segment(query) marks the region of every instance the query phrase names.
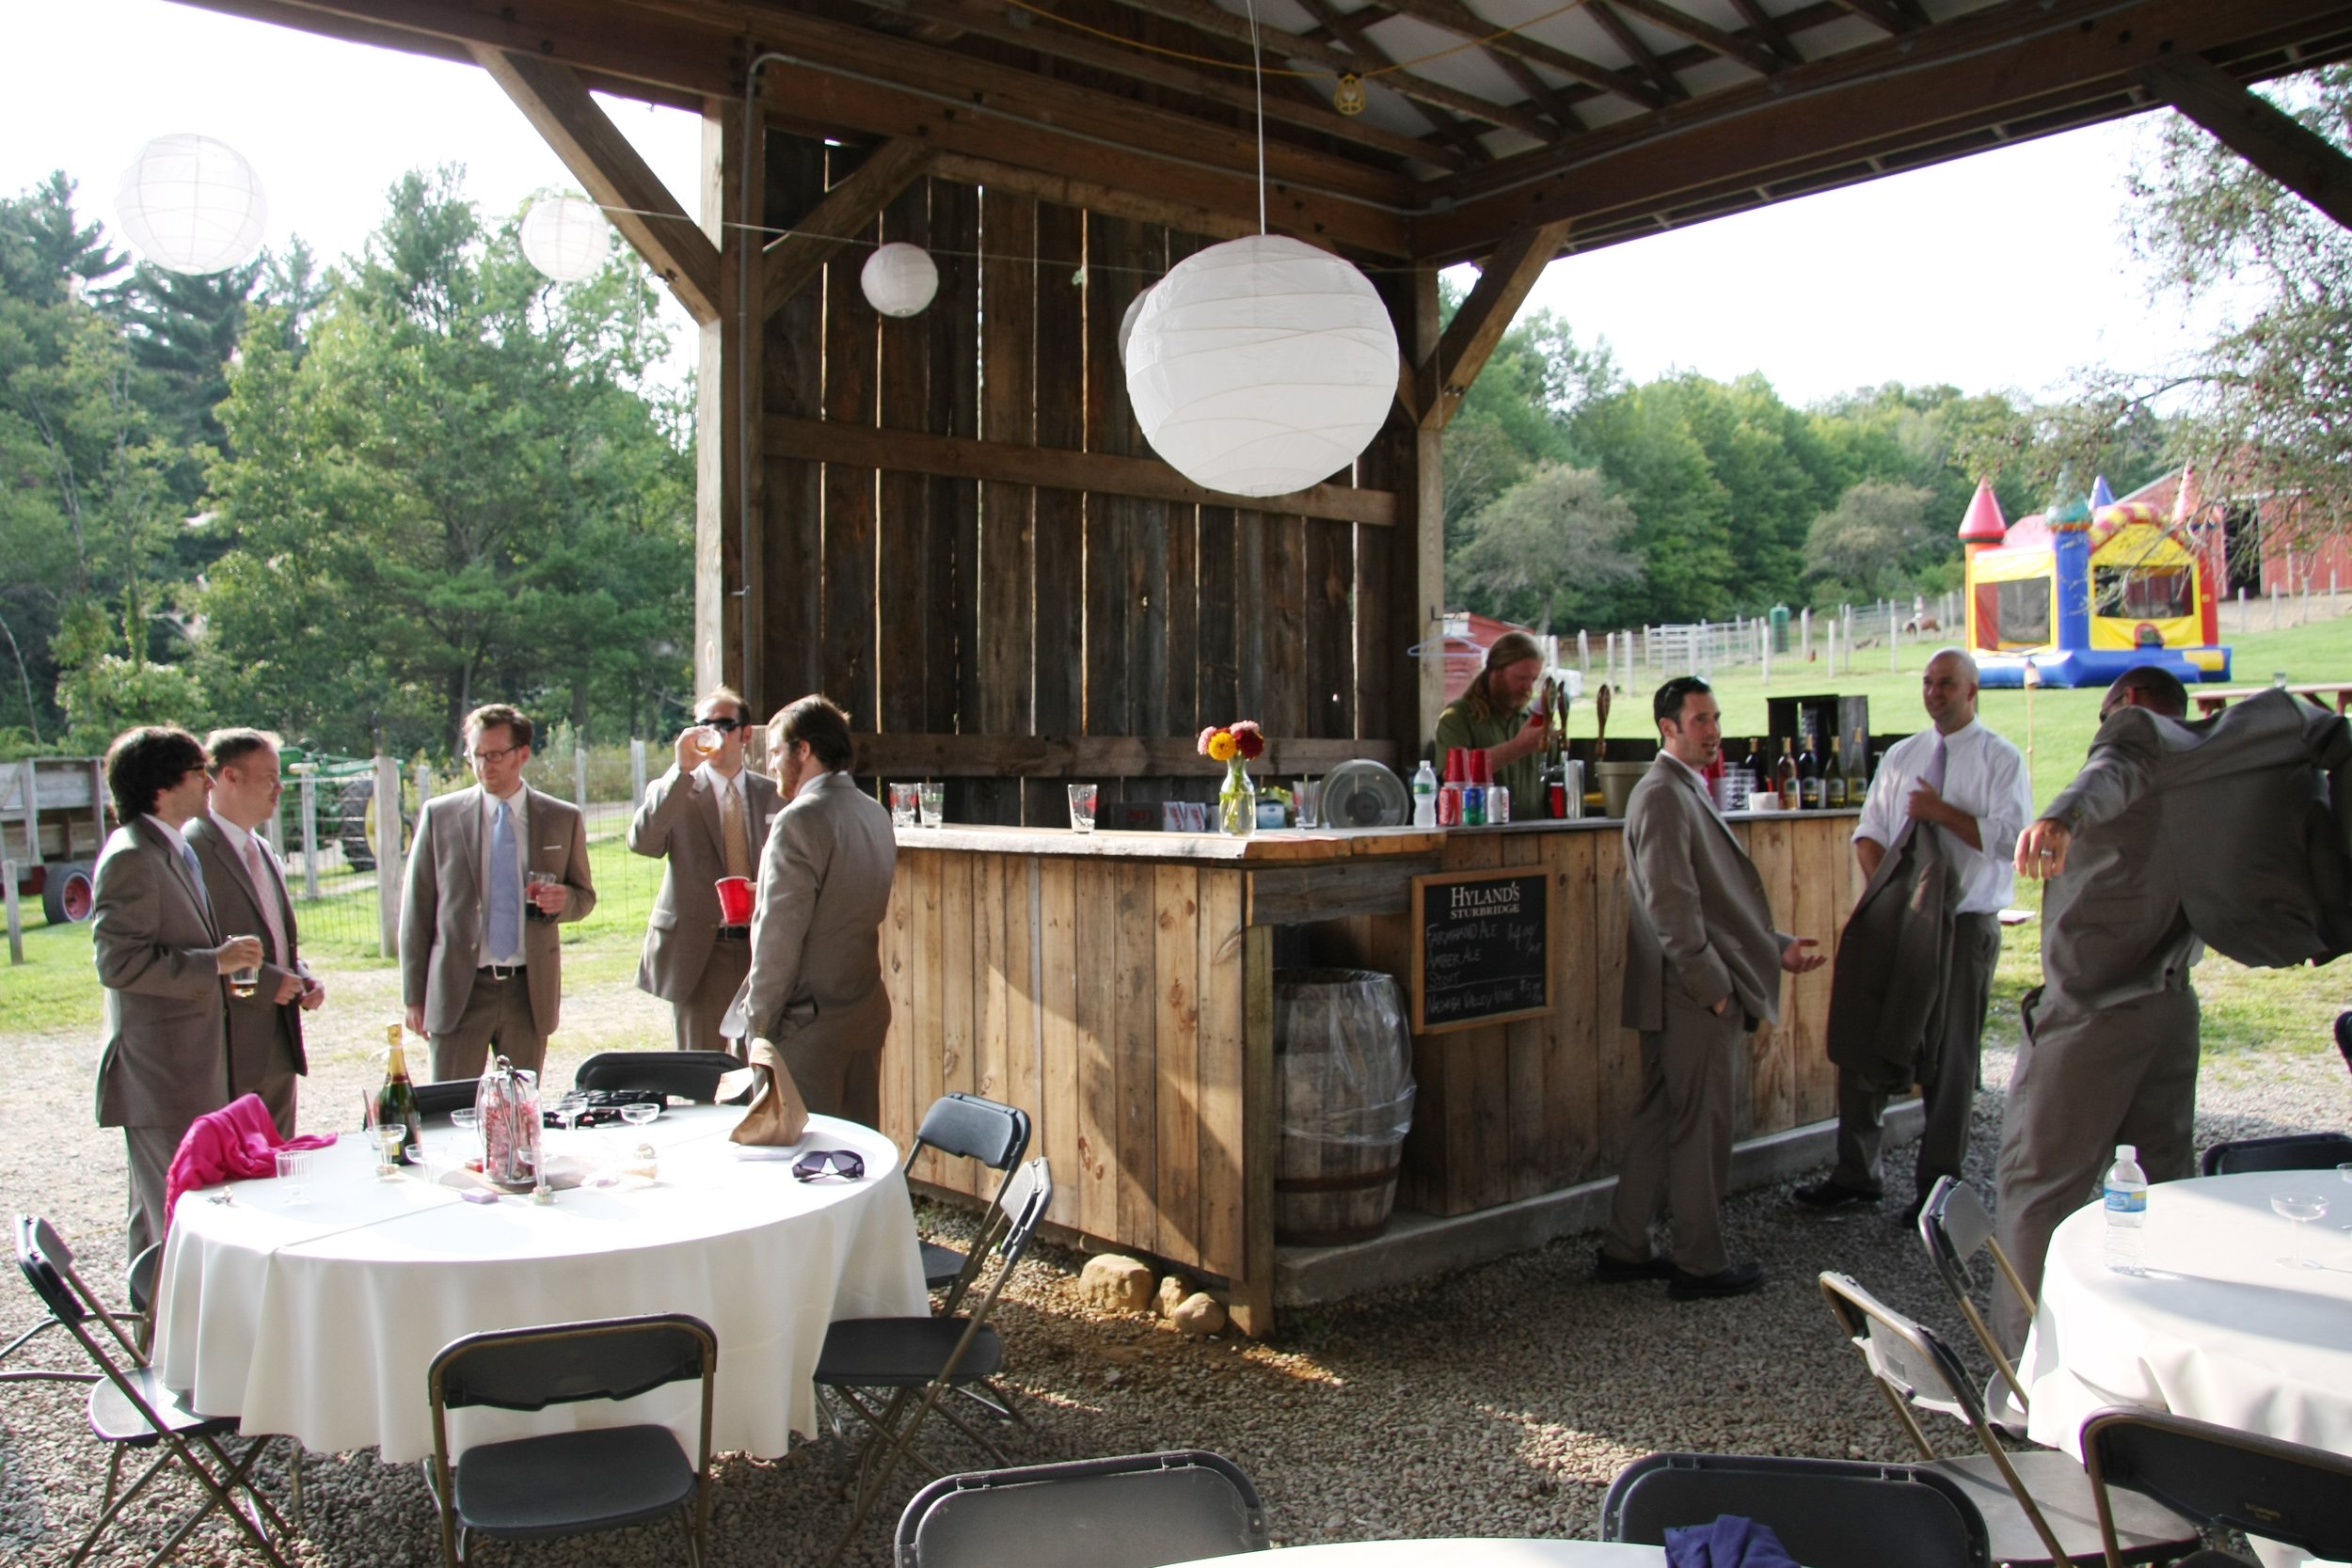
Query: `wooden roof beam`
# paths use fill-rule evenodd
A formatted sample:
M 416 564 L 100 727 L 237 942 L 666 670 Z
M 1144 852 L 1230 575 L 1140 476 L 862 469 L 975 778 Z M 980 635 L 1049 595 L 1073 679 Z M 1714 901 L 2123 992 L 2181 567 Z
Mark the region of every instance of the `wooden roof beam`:
M 1906 33 L 1927 25 L 1925 18 L 1919 15 L 1915 5 L 1907 7 L 1895 0 L 1834 0 L 1844 9 L 1880 26 L 1891 34 Z
M 1410 411 L 1423 431 L 1442 431 L 1513 321 L 1535 282 L 1567 238 L 1571 225 L 1564 220 L 1520 231 L 1506 238 L 1485 261 L 1476 285 L 1458 309 L 1430 357 L 1415 369 Z
M 1730 0 L 1751 30 L 1783 59 L 1790 64 L 1804 63 L 1804 56 L 1794 44 L 1788 30 L 1755 0 Z
M 2352 229 L 2352 160 L 2325 138 L 2200 56 L 2177 56 L 2144 67 L 2138 73 L 2147 87 L 2270 178 L 2292 190 L 2340 225 Z
M 1785 68 L 1785 61 L 1745 39 L 1708 24 L 1661 0 L 1613 0 L 1615 5 L 1666 30 L 1770 77 Z
M 1353 17 L 1320 0 L 1300 0 L 1300 4 L 1328 31 L 1363 60 L 1366 73 L 1393 64 L 1393 56 L 1371 38 Z M 1477 162 L 1492 161 L 1473 135 L 1464 139 L 1462 122 L 1447 110 L 1406 96 L 1402 101 L 1434 132 L 1456 143 L 1466 152 L 1475 151 Z
M 532 55 L 475 44 L 472 55 L 514 102 L 631 245 L 664 280 L 698 324 L 707 325 L 720 317 L 718 247 L 685 212 L 568 66 Z
M 1523 61 L 1514 55 L 1490 49 L 1486 52 L 1490 59 L 1557 122 L 1564 131 L 1572 134 L 1585 130 L 1584 123 L 1566 96 L 1555 90 Z
M 826 262 L 843 251 L 855 237 L 877 219 L 883 209 L 930 167 L 934 150 L 920 138 L 899 136 L 875 149 L 859 167 L 829 190 L 816 207 L 790 225 L 791 231 L 767 245 L 761 265 L 761 320 L 771 316 L 814 278 Z
M 1589 0 L 1584 11 L 1612 37 L 1657 87 L 1663 99 L 1672 102 L 1687 100 L 1691 95 L 1641 38 L 1604 0 Z
M 1614 70 L 1517 32 L 1490 38 L 1498 30 L 1495 24 L 1474 13 L 1459 0 L 1380 0 L 1387 8 L 1470 40 L 1487 40 L 1493 49 L 1517 55 L 1532 63 L 1542 64 L 1589 87 L 1622 96 L 1646 108 L 1660 108 L 1669 98 L 1638 72 Z

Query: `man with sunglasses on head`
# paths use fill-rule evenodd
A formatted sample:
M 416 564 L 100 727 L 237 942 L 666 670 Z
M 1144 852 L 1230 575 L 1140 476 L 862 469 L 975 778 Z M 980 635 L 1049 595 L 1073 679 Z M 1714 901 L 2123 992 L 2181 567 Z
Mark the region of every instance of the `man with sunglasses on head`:
M 667 861 L 663 880 L 651 913 L 637 982 L 640 989 L 673 1004 L 676 1046 L 684 1050 L 728 1050 L 718 1026 L 750 969 L 750 924 L 726 922 L 716 887 L 720 878 L 741 878 L 755 884 L 770 825 L 785 802 L 776 782 L 745 767 L 748 713 L 739 693 L 719 686 L 696 704 L 694 722 L 675 739 L 674 767 L 650 784 L 628 832 L 628 847 L 637 854 Z
M 467 715 L 462 738 L 478 784 L 429 801 L 420 811 L 408 863 L 401 927 L 400 954 L 407 1028 L 429 1038 L 435 1081 L 479 1075 L 494 1049 L 519 1069 L 541 1069 L 548 1037 L 557 1026 L 561 994 L 559 923 L 584 919 L 596 904 L 581 814 L 576 807 L 522 782 L 533 737 L 532 721 L 510 705 L 494 703 Z

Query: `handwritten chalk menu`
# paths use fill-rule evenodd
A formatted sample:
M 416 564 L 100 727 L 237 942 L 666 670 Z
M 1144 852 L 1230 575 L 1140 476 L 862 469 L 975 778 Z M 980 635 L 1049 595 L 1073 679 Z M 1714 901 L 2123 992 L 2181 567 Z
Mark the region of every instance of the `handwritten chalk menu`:
M 1539 870 L 1517 869 L 1427 875 L 1413 879 L 1413 942 L 1412 985 L 1416 1033 L 1436 1033 L 1544 1014 L 1551 1011 L 1551 948 L 1547 874 Z

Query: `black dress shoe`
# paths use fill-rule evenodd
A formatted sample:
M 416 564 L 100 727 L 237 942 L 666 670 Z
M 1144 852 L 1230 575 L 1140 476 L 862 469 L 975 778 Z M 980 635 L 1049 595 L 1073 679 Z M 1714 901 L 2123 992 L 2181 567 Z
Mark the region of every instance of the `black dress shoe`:
M 1903 1225 L 1906 1229 L 1915 1231 L 1917 1227 L 1919 1219 L 1928 1199 L 1928 1194 L 1923 1191 L 1905 1206 L 1903 1213 Z
M 1595 1282 L 1608 1284 L 1673 1279 L 1678 1274 L 1669 1259 L 1655 1256 L 1638 1261 L 1616 1259 L 1603 1248 L 1597 1248 L 1593 1276 Z
M 1760 1264 L 1750 1262 L 1731 1265 L 1721 1271 L 1704 1275 L 1690 1274 L 1676 1268 L 1672 1272 L 1667 1292 L 1670 1298 L 1677 1300 L 1708 1299 L 1743 1295 L 1761 1289 L 1766 1279 Z
M 1881 1201 L 1883 1194 L 1848 1185 L 1831 1178 L 1796 1188 L 1792 1196 L 1798 1205 L 1825 1212 L 1851 1205 L 1875 1204 Z

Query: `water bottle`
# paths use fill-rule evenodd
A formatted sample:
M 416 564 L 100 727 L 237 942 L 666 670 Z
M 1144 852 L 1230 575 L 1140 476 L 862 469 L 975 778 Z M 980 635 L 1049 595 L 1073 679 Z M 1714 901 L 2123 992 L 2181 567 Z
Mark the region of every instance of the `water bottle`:
M 1431 762 L 1424 758 L 1420 764 L 1411 784 L 1414 806 L 1413 824 L 1417 827 L 1428 828 L 1438 826 L 1438 782 Z
M 2109 1271 L 2132 1275 L 2141 1274 L 2141 1242 L 2146 1212 L 2148 1181 L 2137 1160 L 2136 1146 L 2118 1145 L 2114 1161 L 2105 1177 L 2106 1261 Z

